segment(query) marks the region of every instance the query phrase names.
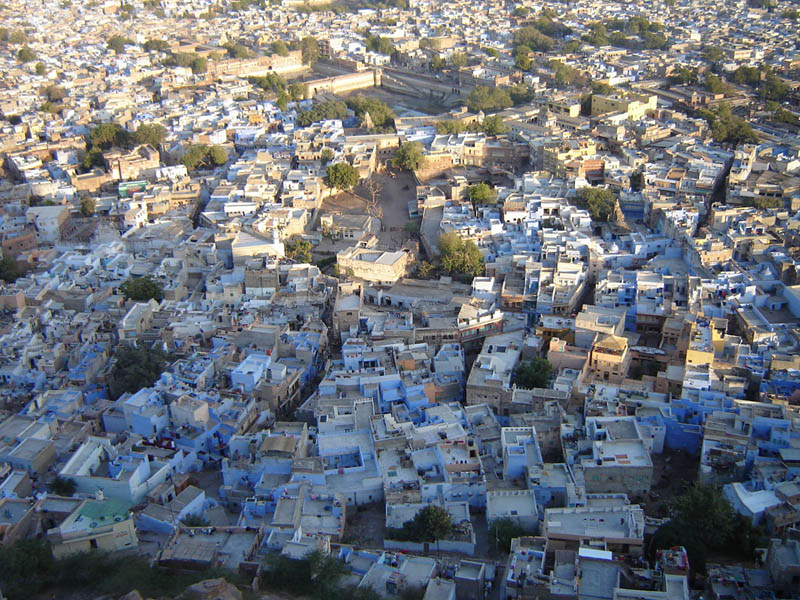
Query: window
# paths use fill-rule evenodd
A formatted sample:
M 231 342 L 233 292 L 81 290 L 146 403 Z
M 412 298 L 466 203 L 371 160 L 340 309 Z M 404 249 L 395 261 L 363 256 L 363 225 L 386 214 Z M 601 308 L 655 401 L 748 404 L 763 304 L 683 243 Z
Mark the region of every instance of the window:
M 93 549 L 97 549 L 98 547 L 97 540 L 95 539 L 91 539 L 90 542 L 90 547 Z

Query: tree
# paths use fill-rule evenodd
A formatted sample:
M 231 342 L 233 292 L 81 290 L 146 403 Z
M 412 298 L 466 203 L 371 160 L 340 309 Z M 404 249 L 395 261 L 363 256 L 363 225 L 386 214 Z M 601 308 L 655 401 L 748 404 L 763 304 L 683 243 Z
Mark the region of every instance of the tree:
M 357 169 L 348 163 L 344 162 L 329 165 L 326 169 L 326 183 L 329 187 L 333 187 L 340 190 L 348 190 L 353 188 L 358 182 L 360 178 Z
M 418 238 L 420 231 L 420 221 L 409 221 L 404 225 L 404 230 L 413 238 Z
M 228 160 L 228 155 L 224 147 L 218 145 L 214 145 L 208 148 L 208 157 L 213 165 L 220 166 L 226 164 Z
M 539 31 L 536 27 L 530 26 L 526 26 L 515 31 L 513 37 L 513 45 L 516 47 L 523 45 L 533 49 L 531 50 L 546 52 L 552 49 L 553 45 L 553 39 Z
M 515 50 L 515 66 L 519 69 L 525 71 L 531 70 L 532 62 L 530 55 L 532 51 L 531 48 L 525 45 L 520 45 Z
M 35 60 L 37 56 L 35 52 L 28 46 L 24 46 L 18 51 L 17 56 L 17 61 L 21 63 L 27 63 Z
M 129 45 L 134 45 L 134 41 L 132 39 L 122 36 L 118 35 L 114 35 L 107 40 L 107 47 L 112 50 L 117 54 L 123 53 L 125 51 L 125 47 Z
M 365 115 L 369 114 L 370 119 L 375 127 L 380 128 L 391 128 L 394 124 L 394 113 L 388 105 L 378 99 L 358 94 L 346 100 L 346 106 L 355 112 L 356 116 L 360 120 L 364 119 Z
M 725 57 L 722 51 L 719 47 L 713 46 L 705 46 L 703 49 L 703 55 L 706 60 L 712 63 L 717 63 L 721 61 Z
M 500 111 L 513 105 L 510 95 L 506 90 L 499 88 L 483 86 L 477 86 L 467 95 L 467 105 L 469 110 L 476 113 L 480 111 L 486 112 L 493 111 Z
M 409 171 L 415 171 L 420 169 L 424 166 L 425 160 L 423 153 L 423 147 L 421 143 L 417 142 L 404 142 L 398 149 L 395 157 L 393 161 L 394 166 Z
M 159 283 L 148 276 L 142 277 L 134 277 L 127 280 L 121 284 L 120 290 L 126 299 L 138 302 L 146 302 L 153 299 L 160 303 L 164 296 L 162 287 Z
M 38 76 L 42 76 L 46 75 L 47 71 L 46 67 L 43 63 L 39 62 L 35 65 L 35 71 Z
M 387 56 L 391 56 L 395 50 L 394 46 L 390 38 L 385 38 L 368 33 L 365 38 L 365 45 L 368 50 L 382 54 Z
M 579 190 L 578 195 L 580 205 L 589 210 L 593 221 L 606 222 L 613 213 L 615 205 L 615 198 L 613 192 L 607 188 L 593 187 L 584 187 Z
M 434 266 L 432 263 L 422 260 L 417 266 L 417 270 L 416 275 L 421 279 L 428 279 L 431 275 L 434 270 Z
M 758 140 L 758 136 L 749 124 L 743 119 L 733 114 L 728 103 L 721 103 L 714 111 L 706 110 L 699 110 L 700 116 L 704 118 L 710 126 L 712 134 L 714 140 L 721 143 L 728 143 L 732 145 L 737 145 L 743 142 L 749 142 L 756 143 Z
M 511 128 L 505 123 L 500 115 L 493 115 L 484 118 L 482 125 L 482 128 L 485 134 L 489 136 L 494 136 L 507 133 Z
M 270 45 L 270 49 L 273 54 L 284 57 L 288 56 L 289 50 L 286 44 L 281 40 L 276 40 Z
M 468 197 L 475 208 L 478 205 L 485 205 L 494 204 L 497 198 L 497 194 L 496 190 L 486 183 L 481 183 L 470 186 L 467 191 Z
M 132 136 L 134 141 L 137 145 L 148 144 L 157 149 L 166 139 L 167 131 L 165 127 L 159 124 L 141 124 Z
M 62 87 L 54 84 L 46 86 L 42 91 L 42 94 L 46 97 L 48 101 L 53 102 L 58 102 L 62 100 L 66 97 L 66 90 Z
M 164 40 L 158 39 L 148 39 L 143 45 L 143 49 L 148 52 L 166 52 L 170 49 L 170 44 Z
M 200 515 L 189 514 L 181 520 L 181 523 L 187 527 L 204 527 L 209 525 L 209 521 Z
M 420 543 L 437 541 L 445 538 L 452 533 L 453 527 L 452 517 L 448 511 L 442 507 L 430 504 L 426 506 L 416 513 L 413 519 L 404 523 L 403 527 L 403 531 L 407 539 Z
M 90 217 L 95 214 L 96 208 L 96 204 L 94 199 L 90 197 L 86 197 L 81 200 L 80 205 L 80 212 L 82 216 L 86 217 Z
M 441 265 L 449 273 L 474 277 L 482 275 L 484 271 L 484 262 L 482 254 L 474 242 L 470 240 L 464 241 L 455 232 L 448 232 L 441 235 L 438 242 L 438 246 L 441 254 Z
M 138 347 L 127 344 L 119 344 L 115 352 L 113 366 L 109 375 L 109 390 L 114 400 L 125 393 L 133 394 L 146 387 L 150 387 L 158 380 L 166 365 L 167 355 L 157 348 Z
M 347 105 L 341 101 L 329 101 L 327 102 L 315 103 L 310 110 L 299 112 L 297 119 L 297 124 L 302 127 L 306 127 L 318 121 L 336 119 L 345 119 L 347 115 Z
M 74 479 L 62 477 L 59 475 L 51 482 L 50 489 L 55 495 L 70 497 L 77 491 L 77 485 Z
M 320 156 L 321 165 L 325 165 L 333 160 L 335 156 L 335 152 L 330 148 L 325 148 L 321 149 Z
M 383 189 L 383 185 L 377 177 L 372 176 L 365 179 L 362 183 L 364 190 L 369 194 L 367 199 L 370 211 L 375 217 L 382 218 L 383 214 L 379 202 L 381 197 L 381 193 Z
M 119 125 L 115 123 L 102 123 L 89 131 L 89 144 L 90 148 L 97 148 L 103 150 L 107 150 L 114 146 L 121 147 L 125 147 L 129 145 L 131 141 L 131 136 L 129 132 Z
M 306 65 L 312 65 L 320 58 L 320 49 L 317 41 L 314 37 L 308 36 L 301 39 L 300 46 L 302 59 L 302 63 Z
M 297 101 L 305 99 L 308 95 L 308 85 L 301 83 L 297 82 L 288 85 L 287 90 L 290 97 L 293 101 Z
M 760 544 L 760 535 L 749 519 L 735 512 L 716 487 L 695 482 L 682 494 L 674 499 L 670 506 L 671 521 L 656 532 L 651 543 L 653 553 L 660 549 L 682 544 L 687 550 L 692 571 L 704 573 L 706 556 L 712 551 L 742 559 L 751 560 L 756 547 Z
M 310 567 L 311 583 L 315 597 L 321 600 L 326 600 L 335 596 L 340 578 L 350 571 L 343 563 L 333 556 L 329 554 L 325 554 L 319 551 L 313 551 L 307 555 L 306 559 L 308 560 Z
M 450 56 L 450 61 L 451 65 L 455 68 L 459 68 L 463 67 L 467 65 L 467 54 L 460 52 L 455 52 Z
M 525 361 L 521 362 L 514 372 L 514 383 L 519 387 L 525 389 L 544 388 L 548 386 L 552 372 L 552 365 L 545 359 L 536 356 L 532 361 Z
M 14 257 L 6 255 L 0 261 L 0 279 L 10 283 L 15 281 L 25 275 L 25 269 Z
M 287 257 L 299 263 L 311 263 L 312 259 L 312 243 L 296 236 L 284 243 L 285 252 Z
M 518 523 L 510 518 L 501 518 L 492 522 L 489 532 L 490 543 L 495 543 L 497 549 L 505 554 L 509 552 L 512 540 L 516 538 L 525 536 L 531 534 L 527 530 Z

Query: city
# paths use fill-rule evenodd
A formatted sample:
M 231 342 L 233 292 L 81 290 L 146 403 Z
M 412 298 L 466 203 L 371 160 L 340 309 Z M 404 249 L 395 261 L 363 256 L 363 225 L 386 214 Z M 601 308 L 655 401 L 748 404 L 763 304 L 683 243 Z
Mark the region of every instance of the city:
M 800 598 L 800 36 L 800 7 L 787 0 L 658 0 L 649 4 L 610 1 L 248 0 L 0 0 L 0 599 L 291 598 L 378 600 L 772 600 Z

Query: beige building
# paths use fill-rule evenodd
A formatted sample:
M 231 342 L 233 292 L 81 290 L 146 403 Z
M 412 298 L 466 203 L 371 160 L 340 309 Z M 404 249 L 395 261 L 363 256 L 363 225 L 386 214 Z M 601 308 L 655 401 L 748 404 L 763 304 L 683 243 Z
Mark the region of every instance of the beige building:
M 138 542 L 132 517 L 126 505 L 118 500 L 110 499 L 87 499 L 82 503 L 58 526 L 47 531 L 47 539 L 51 543 L 53 554 L 57 559 L 75 554 L 82 553 L 95 549 L 111 552 L 138 548 Z
M 352 272 L 352 276 L 371 282 L 391 284 L 396 282 L 407 274 L 409 266 L 409 254 L 406 250 L 394 251 L 383 251 L 373 247 L 369 247 L 369 243 L 362 242 L 355 246 L 344 250 L 337 253 L 337 261 L 339 272 L 345 274 Z
M 606 335 L 598 338 L 592 346 L 590 354 L 589 367 L 596 377 L 610 382 L 621 382 L 627 375 L 631 359 L 631 355 L 627 339 L 616 335 Z
M 623 113 L 631 120 L 640 120 L 645 116 L 648 111 L 655 111 L 657 107 L 657 95 L 607 95 L 592 94 L 591 112 L 592 116 L 609 113 Z

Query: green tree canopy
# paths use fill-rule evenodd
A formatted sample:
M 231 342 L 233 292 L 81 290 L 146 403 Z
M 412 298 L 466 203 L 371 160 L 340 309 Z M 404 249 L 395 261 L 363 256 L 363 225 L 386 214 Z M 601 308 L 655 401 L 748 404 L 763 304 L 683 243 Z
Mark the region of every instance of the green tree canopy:
M 170 49 L 170 44 L 164 40 L 160 39 L 148 39 L 143 45 L 143 49 L 148 52 L 166 52 Z
M 0 279 L 7 282 L 13 282 L 25 275 L 25 269 L 14 257 L 7 255 L 0 259 Z
M 491 112 L 500 111 L 513 105 L 512 101 L 508 91 L 500 88 L 483 86 L 477 86 L 467 95 L 467 105 L 469 110 L 476 113 L 480 111 L 487 112 Z
M 501 135 L 507 133 L 511 128 L 505 123 L 500 115 L 492 115 L 484 118 L 483 123 L 481 124 L 483 132 L 487 135 L 492 136 Z
M 578 192 L 579 204 L 584 208 L 588 209 L 594 221 L 606 222 L 613 213 L 615 205 L 615 197 L 612 191 L 606 188 L 596 187 L 583 187 Z
M 498 550 L 506 554 L 510 551 L 511 541 L 515 538 L 531 535 L 531 533 L 515 521 L 510 518 L 501 518 L 492 522 L 489 531 L 489 538 L 490 544 L 495 543 Z
M 59 475 L 54 478 L 49 487 L 53 493 L 59 496 L 71 497 L 75 492 L 77 488 L 77 485 L 74 479 L 62 477 Z
M 523 45 L 528 47 L 535 51 L 540 51 L 545 52 L 551 50 L 553 46 L 553 39 L 543 33 L 535 27 L 531 26 L 526 26 L 515 31 L 513 37 L 513 44 L 515 47 Z
M 484 271 L 484 260 L 482 254 L 474 242 L 470 240 L 464 241 L 455 232 L 448 232 L 441 235 L 438 242 L 438 246 L 441 254 L 441 265 L 449 274 L 461 274 L 466 276 L 475 277 L 482 275 Z
M 159 124 L 141 124 L 132 136 L 135 144 L 148 144 L 156 148 L 157 148 L 165 141 L 167 133 L 166 128 Z
M 761 542 L 759 532 L 753 526 L 751 521 L 745 517 L 736 513 L 716 487 L 695 482 L 683 493 L 674 499 L 670 507 L 671 521 L 659 529 L 653 537 L 651 548 L 653 553 L 660 549 L 681 545 L 686 548 L 692 570 L 696 572 L 704 572 L 706 557 L 712 552 L 739 559 L 752 560 L 755 549 Z
M 114 363 L 109 376 L 109 390 L 113 398 L 118 398 L 126 392 L 133 394 L 143 388 L 152 386 L 158 379 L 166 366 L 167 357 L 164 352 L 156 348 L 138 347 L 127 344 L 119 344 L 114 355 Z
M 228 160 L 228 154 L 223 146 L 217 145 L 211 145 L 208 150 L 208 157 L 212 164 L 216 166 L 220 166 L 226 164 Z
M 481 183 L 470 186 L 467 191 L 468 197 L 474 207 L 478 205 L 485 205 L 494 204 L 497 198 L 497 194 L 496 190 L 486 183 Z
M 397 167 L 409 171 L 415 171 L 420 169 L 424 166 L 425 160 L 422 143 L 416 142 L 404 142 L 398 149 L 395 157 L 392 163 Z
M 86 217 L 90 217 L 95 214 L 96 208 L 96 204 L 94 198 L 86 197 L 81 200 L 80 205 L 80 212 L 82 216 Z
M 356 116 L 361 120 L 368 113 L 373 124 L 378 128 L 386 128 L 393 127 L 394 123 L 394 113 L 387 104 L 376 98 L 359 94 L 346 99 L 346 106 L 355 112 Z
M 101 123 L 89 131 L 89 146 L 98 148 L 102 150 L 107 150 L 113 147 L 127 147 L 131 142 L 131 136 L 129 132 L 121 126 L 115 123 Z
M 287 257 L 300 263 L 311 263 L 312 259 L 312 244 L 308 241 L 296 236 L 291 239 L 284 242 L 284 246 Z
M 47 68 L 42 62 L 38 62 L 35 66 L 35 71 L 37 75 L 42 76 L 46 75 L 47 71 Z
M 405 522 L 401 530 L 391 532 L 396 538 L 412 541 L 419 543 L 437 541 L 446 538 L 453 530 L 452 518 L 449 512 L 441 506 L 431 504 L 426 506 L 418 511 L 413 519 Z
M 382 37 L 367 33 L 365 40 L 365 45 L 368 50 L 389 56 L 395 51 L 394 45 L 391 39 Z
M 324 165 L 332 161 L 335 157 L 335 152 L 330 148 L 325 148 L 321 149 L 320 156 L 320 162 Z
M 270 49 L 272 53 L 280 56 L 285 57 L 289 55 L 289 49 L 285 42 L 281 40 L 276 40 L 270 45 Z
M 124 52 L 126 46 L 133 45 L 136 43 L 133 40 L 127 37 L 119 35 L 112 35 L 107 41 L 107 47 L 112 50 L 116 53 L 119 54 Z
M 360 178 L 357 169 L 348 163 L 344 162 L 329 165 L 326 169 L 326 184 L 330 187 L 342 190 L 348 190 L 353 188 L 358 182 Z
M 450 64 L 455 68 L 459 68 L 463 67 L 467 65 L 467 55 L 462 52 L 454 52 L 450 58 Z
M 315 38 L 310 36 L 308 36 L 301 39 L 300 46 L 303 64 L 312 65 L 318 60 L 321 54 L 319 44 Z
M 315 103 L 310 110 L 299 112 L 297 119 L 297 124 L 303 127 L 307 127 L 313 123 L 324 120 L 337 119 L 345 119 L 347 116 L 347 105 L 343 102 L 338 100 L 318 103 Z
M 36 53 L 28 46 L 23 46 L 17 53 L 17 61 L 21 63 L 26 63 L 34 61 L 37 57 Z
M 143 277 L 134 277 L 127 280 L 121 284 L 120 290 L 126 299 L 138 302 L 144 302 L 153 299 L 159 302 L 164 298 L 163 289 L 160 284 L 147 275 Z
M 743 142 L 757 143 L 758 137 L 756 133 L 749 124 L 744 119 L 733 114 L 728 103 L 722 103 L 714 111 L 706 110 L 701 110 L 700 114 L 708 123 L 711 129 L 713 139 L 718 142 L 736 145 Z
M 536 356 L 532 361 L 524 361 L 519 364 L 514 372 L 514 383 L 519 387 L 524 389 L 545 388 L 548 386 L 552 372 L 552 365 L 545 359 Z

